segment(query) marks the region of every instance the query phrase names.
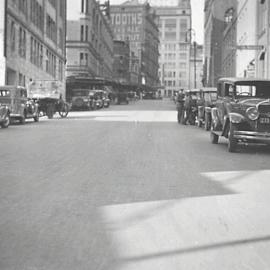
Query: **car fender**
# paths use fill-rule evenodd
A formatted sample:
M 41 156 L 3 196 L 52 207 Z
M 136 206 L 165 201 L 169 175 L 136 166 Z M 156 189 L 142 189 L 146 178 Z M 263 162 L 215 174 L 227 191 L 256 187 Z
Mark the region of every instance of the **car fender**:
M 237 113 L 229 113 L 229 121 L 232 123 L 238 124 L 243 122 L 245 121 L 245 117 L 241 114 Z

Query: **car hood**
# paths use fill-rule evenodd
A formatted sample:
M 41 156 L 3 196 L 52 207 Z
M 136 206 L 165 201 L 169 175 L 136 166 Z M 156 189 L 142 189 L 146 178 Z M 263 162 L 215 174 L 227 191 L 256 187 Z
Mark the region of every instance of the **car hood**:
M 264 101 L 265 101 L 270 104 L 270 99 L 256 98 L 244 98 L 246 99 L 242 99 L 239 101 L 239 105 L 240 104 L 248 106 L 255 106 Z

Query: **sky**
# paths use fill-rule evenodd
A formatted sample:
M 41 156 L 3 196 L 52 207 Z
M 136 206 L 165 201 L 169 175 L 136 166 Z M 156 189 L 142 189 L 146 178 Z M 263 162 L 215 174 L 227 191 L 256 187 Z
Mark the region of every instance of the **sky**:
M 204 26 L 204 11 L 203 13 L 204 7 L 204 0 L 191 0 L 192 10 L 192 28 L 195 30 L 196 34 L 196 40 L 199 44 L 203 44 Z M 126 2 L 126 0 L 110 0 L 110 4 L 121 4 L 124 2 Z M 165 0 L 164 0 L 165 2 L 167 1 Z

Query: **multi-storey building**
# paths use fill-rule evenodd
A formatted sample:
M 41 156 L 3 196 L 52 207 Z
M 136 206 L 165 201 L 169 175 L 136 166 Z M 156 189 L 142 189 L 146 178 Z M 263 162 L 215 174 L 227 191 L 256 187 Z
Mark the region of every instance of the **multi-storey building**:
M 230 4 L 224 12 L 224 25 L 222 53 L 222 68 L 223 76 L 251 77 L 255 77 L 255 65 L 254 65 L 257 47 L 256 46 L 257 41 L 256 16 L 257 2 L 252 0 L 227 1 Z
M 223 51 L 222 53 L 223 37 L 223 33 L 225 26 L 225 20 L 224 15 L 227 10 L 232 6 L 231 0 L 205 0 L 204 15 L 205 19 L 204 24 L 204 66 L 204 81 L 206 86 L 216 86 L 217 80 L 223 75 L 222 66 L 222 59 Z
M 135 62 L 138 58 L 138 65 L 131 65 L 134 67 L 138 66 L 138 79 L 137 84 L 141 85 L 145 85 L 150 87 L 154 87 L 158 85 L 158 46 L 159 42 L 158 33 L 158 28 L 155 20 L 156 18 L 148 3 L 144 3 L 140 4 L 137 0 L 131 0 L 119 5 L 112 5 L 110 9 L 111 13 L 111 20 L 114 33 L 116 39 L 125 41 L 128 40 L 130 44 L 131 56 L 131 60 Z M 136 78 L 135 70 L 134 68 L 132 78 Z
M 130 66 L 130 53 L 129 42 L 122 41 L 120 40 L 114 40 L 114 57 L 113 72 L 113 76 L 114 80 L 120 83 L 125 84 L 129 84 L 130 82 L 130 70 L 129 72 Z
M 56 80 L 64 83 L 65 77 L 65 46 L 66 24 L 66 0 L 60 1 L 51 0 L 47 1 L 31 0 L 8 0 L 6 1 L 0 1 L 0 62 L 1 69 L 0 84 L 19 85 L 26 86 L 31 80 Z
M 67 76 L 76 75 L 82 75 L 91 78 L 101 77 L 102 78 L 112 80 L 113 74 L 113 33 L 111 28 L 109 15 L 108 12 L 108 5 L 104 11 L 104 6 L 97 1 L 93 0 L 86 0 L 78 1 L 68 0 L 68 13 L 66 50 L 67 52 Z
M 160 40 L 159 52 L 160 56 L 159 61 L 159 75 L 161 83 L 165 87 L 164 96 L 171 96 L 174 90 L 185 89 L 190 87 L 190 46 L 189 31 L 191 27 L 191 6 L 189 0 L 179 0 L 177 3 L 173 2 L 171 6 L 155 6 L 154 8 L 158 17 L 159 34 Z

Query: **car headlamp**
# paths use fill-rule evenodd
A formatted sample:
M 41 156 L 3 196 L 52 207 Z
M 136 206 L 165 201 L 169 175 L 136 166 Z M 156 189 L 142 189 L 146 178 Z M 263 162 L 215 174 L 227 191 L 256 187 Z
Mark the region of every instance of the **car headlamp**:
M 247 109 L 246 112 L 247 115 L 249 119 L 253 121 L 258 119 L 259 117 L 259 112 L 257 108 L 255 107 L 251 107 Z

